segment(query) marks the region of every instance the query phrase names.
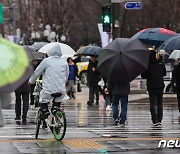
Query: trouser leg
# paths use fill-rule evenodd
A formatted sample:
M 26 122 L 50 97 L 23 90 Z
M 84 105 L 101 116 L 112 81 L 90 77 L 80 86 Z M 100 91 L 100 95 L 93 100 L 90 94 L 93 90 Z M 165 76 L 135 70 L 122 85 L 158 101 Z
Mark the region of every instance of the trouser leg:
M 15 105 L 15 110 L 16 118 L 19 118 L 20 120 L 21 112 L 21 93 L 17 92 L 15 92 L 15 98 L 16 96 Z
M 121 109 L 120 120 L 120 124 L 125 124 L 126 119 L 127 115 L 128 101 L 128 96 L 121 96 Z
M 163 93 L 159 93 L 157 96 L 157 122 L 161 122 L 163 117 Z
M 120 98 L 119 95 L 114 94 L 112 97 L 112 106 L 113 114 L 113 118 L 114 120 L 117 119 L 119 120 L 119 111 L 118 107 Z
M 96 87 L 94 87 L 96 98 L 96 104 L 100 103 L 99 102 L 99 91 L 98 86 Z
M 157 123 L 157 115 L 156 111 L 157 97 L 155 93 L 149 93 L 150 107 L 150 111 L 153 124 Z
M 94 87 L 93 86 L 89 86 L 89 102 L 92 104 L 94 101 Z
M 178 105 L 179 113 L 180 111 L 180 91 L 177 91 L 177 95 Z
M 28 109 L 29 109 L 29 92 L 24 92 L 23 94 L 22 92 L 23 106 L 23 113 L 22 117 L 23 121 L 26 121 Z

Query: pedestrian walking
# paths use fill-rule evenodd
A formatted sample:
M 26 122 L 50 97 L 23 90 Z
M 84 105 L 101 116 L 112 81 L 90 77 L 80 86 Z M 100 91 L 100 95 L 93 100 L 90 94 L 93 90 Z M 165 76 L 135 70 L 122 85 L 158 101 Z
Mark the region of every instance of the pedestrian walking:
M 73 99 L 75 98 L 76 88 L 75 90 L 76 79 L 77 77 L 77 81 L 79 79 L 78 74 L 78 68 L 76 64 L 74 63 L 72 58 L 70 56 L 67 60 L 69 68 L 69 73 L 68 80 L 66 84 L 66 90 L 69 97 Z
M 97 69 L 97 64 L 98 64 L 97 60 L 95 56 L 91 56 L 91 59 L 90 59 L 87 71 L 87 84 L 89 88 L 89 99 L 87 103 L 87 105 L 92 106 L 94 102 L 94 95 L 96 95 L 96 105 L 100 104 L 99 103 L 99 91 L 98 82 L 100 81 L 101 75 L 99 71 Z
M 166 76 L 166 69 L 164 64 L 161 59 L 161 57 L 157 58 L 157 55 L 155 50 L 150 50 L 150 55 L 148 68 L 145 72 L 141 74 L 141 76 L 143 79 L 147 79 L 147 90 L 149 94 L 150 107 L 150 111 L 153 125 L 154 126 L 162 125 L 161 124 L 163 116 L 163 91 L 165 86 L 164 83 L 163 77 Z
M 28 85 L 28 81 L 27 81 L 23 83 L 20 87 L 15 90 L 15 112 L 16 116 L 15 119 L 17 124 L 20 125 L 21 123 L 21 104 L 23 104 L 22 124 L 25 125 L 26 125 L 27 119 L 27 115 L 29 107 L 29 100 L 30 86 Z
M 115 126 L 120 125 L 120 127 L 124 127 L 125 125 L 126 120 L 127 116 L 128 104 L 128 97 L 130 90 L 130 86 L 129 82 L 108 82 L 107 87 L 111 92 L 112 96 L 112 105 L 113 117 L 114 121 L 113 123 Z M 119 116 L 119 114 L 119 101 L 121 101 L 121 111 Z
M 31 84 L 30 98 L 30 105 L 34 105 L 34 95 L 33 94 L 36 84 Z M 38 65 L 38 59 L 34 59 L 33 61 L 32 59 L 32 62 L 34 70 L 35 70 Z M 38 104 L 35 104 L 35 107 L 38 107 Z
M 178 62 L 175 66 L 174 64 L 174 68 L 172 74 L 172 81 L 173 85 L 176 90 L 175 91 L 177 95 L 178 104 L 179 114 L 180 112 L 180 59 L 179 57 L 177 62 Z

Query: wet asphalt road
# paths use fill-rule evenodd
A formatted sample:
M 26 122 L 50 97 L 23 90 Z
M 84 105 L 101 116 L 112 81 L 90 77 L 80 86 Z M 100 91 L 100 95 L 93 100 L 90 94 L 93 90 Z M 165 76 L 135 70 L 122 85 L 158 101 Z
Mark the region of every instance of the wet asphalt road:
M 86 102 L 88 98 L 88 89 L 83 86 L 83 92 L 77 94 L 76 100 L 72 100 L 63 105 L 65 109 L 67 120 L 67 130 L 66 135 L 62 142 L 58 142 L 54 140 L 53 136 L 49 130 L 40 130 L 39 140 L 34 140 L 35 126 L 32 122 L 35 115 L 35 111 L 34 107 L 31 107 L 28 114 L 28 125 L 16 125 L 14 119 L 15 116 L 14 111 L 14 104 L 11 109 L 3 110 L 4 116 L 5 114 L 6 124 L 4 128 L 0 128 L 0 153 L 3 154 L 34 153 L 52 154 L 75 153 L 115 153 L 142 154 L 147 153 L 145 154 L 157 153 L 159 154 L 180 153 L 180 147 L 169 148 L 165 147 L 158 148 L 159 140 L 177 140 L 180 146 L 180 115 L 177 108 L 176 96 L 171 94 L 169 95 L 164 95 L 164 114 L 162 126 L 156 127 L 152 127 L 147 94 L 138 94 L 130 95 L 130 100 L 128 108 L 128 113 L 127 122 L 125 128 L 121 128 L 117 126 L 112 126 L 112 111 L 106 111 L 104 107 L 104 101 L 101 95 L 100 98 L 100 104 L 89 107 L 87 107 Z

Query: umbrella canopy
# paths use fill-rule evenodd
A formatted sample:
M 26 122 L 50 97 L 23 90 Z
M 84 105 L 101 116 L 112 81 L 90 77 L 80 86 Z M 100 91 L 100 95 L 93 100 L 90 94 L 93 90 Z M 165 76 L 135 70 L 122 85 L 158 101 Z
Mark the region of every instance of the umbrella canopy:
M 178 35 L 179 36 L 169 38 L 169 39 L 162 43 L 158 49 L 157 50 L 157 51 L 164 50 L 168 53 L 170 54 L 173 50 L 180 50 L 180 36 Z
M 56 47 L 58 43 L 59 47 L 59 51 L 62 56 L 60 57 L 67 57 L 65 58 L 69 57 L 73 57 L 75 55 L 75 51 L 68 45 L 63 43 L 55 42 L 51 42 L 53 43 L 49 43 L 41 48 L 40 50 L 39 48 L 39 52 L 46 53 L 48 54 L 46 55 L 49 55 L 51 51 L 51 49 L 55 47 L 55 45 Z
M 172 59 L 176 61 L 179 59 L 180 59 L 180 50 L 175 50 L 170 54 L 169 59 Z
M 121 38 L 117 38 L 104 48 L 103 49 L 100 53 L 98 59 L 98 68 L 102 75 L 111 82 L 130 82 L 147 69 L 149 60 L 149 55 L 150 53 L 146 47 L 137 39 Z
M 25 50 L 20 46 L 10 42 L 2 38 L 0 38 L 0 92 L 8 92 L 13 91 L 16 89 L 30 77 L 33 72 L 33 68 L 31 64 L 32 56 L 31 58 L 31 53 Z
M 150 45 L 154 46 L 159 47 L 162 43 L 163 42 L 170 38 L 171 37 L 179 35 L 173 31 L 163 28 L 146 28 L 148 29 L 144 29 L 140 31 L 131 37 L 131 38 L 138 39 L 143 43 L 147 45 Z
M 31 56 L 33 57 L 29 57 L 33 59 L 30 60 L 40 59 L 44 59 L 46 56 L 46 54 L 45 53 L 37 52 L 36 51 L 32 46 L 23 46 L 24 50 L 25 50 L 33 55 Z
M 37 51 L 44 46 L 48 44 L 47 42 L 36 42 L 29 47 L 31 47 L 36 51 Z
M 101 47 L 95 46 L 86 46 L 81 48 L 78 50 L 78 54 L 76 51 L 77 54 L 75 55 L 80 56 L 98 56 L 100 52 L 102 49 Z

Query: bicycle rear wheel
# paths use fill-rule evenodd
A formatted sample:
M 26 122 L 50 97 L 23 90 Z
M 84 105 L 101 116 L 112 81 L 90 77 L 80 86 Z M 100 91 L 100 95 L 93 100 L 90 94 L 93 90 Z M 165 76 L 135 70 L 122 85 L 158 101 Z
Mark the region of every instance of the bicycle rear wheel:
M 39 134 L 40 124 L 41 124 L 40 115 L 40 110 L 38 109 L 35 121 L 36 126 L 35 139 L 37 139 Z
M 55 138 L 57 141 L 61 141 L 64 137 L 66 132 L 66 118 L 65 113 L 60 110 L 58 110 L 55 114 L 55 115 L 53 119 L 53 125 L 54 123 L 53 130 L 53 134 Z

